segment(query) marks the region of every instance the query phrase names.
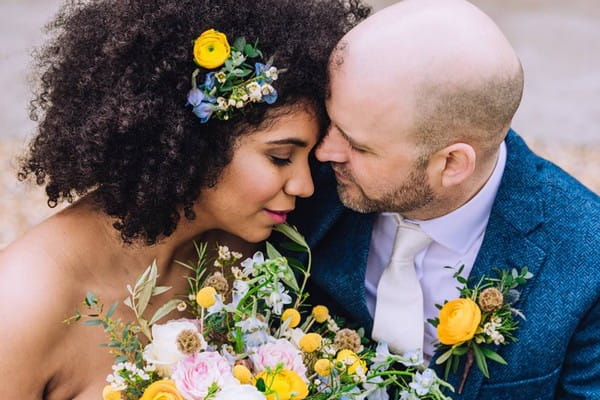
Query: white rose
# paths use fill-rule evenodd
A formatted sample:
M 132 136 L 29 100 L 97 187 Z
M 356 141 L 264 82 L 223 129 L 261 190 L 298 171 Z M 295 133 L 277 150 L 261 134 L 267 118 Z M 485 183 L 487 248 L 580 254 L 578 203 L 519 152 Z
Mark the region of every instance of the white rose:
M 163 377 L 171 375 L 172 370 L 176 363 L 187 355 L 179 351 L 177 340 L 180 334 L 185 331 L 192 331 L 197 333 L 200 341 L 200 350 L 204 350 L 207 346 L 206 342 L 198 330 L 198 328 L 194 322 L 184 319 L 170 321 L 165 324 L 156 324 L 152 326 L 152 342 L 145 347 L 144 354 L 144 359 L 149 363 L 155 365 L 158 373 Z
M 226 386 L 215 395 L 214 400 L 229 400 L 233 399 L 254 400 L 265 400 L 264 394 L 260 392 L 257 388 L 251 385 L 245 384 L 231 384 Z

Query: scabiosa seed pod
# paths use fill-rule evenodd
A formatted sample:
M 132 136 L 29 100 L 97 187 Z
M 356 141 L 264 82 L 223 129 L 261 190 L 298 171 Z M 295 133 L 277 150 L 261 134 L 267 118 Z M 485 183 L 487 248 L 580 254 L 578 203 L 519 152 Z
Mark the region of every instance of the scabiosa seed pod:
M 199 333 L 192 330 L 184 330 L 177 336 L 177 347 L 180 352 L 187 355 L 194 354 L 206 347 L 206 343 Z
M 215 272 L 205 279 L 204 286 L 205 287 L 209 286 L 215 288 L 216 291 L 224 297 L 227 293 L 229 289 L 229 285 L 226 279 L 221 272 Z
M 481 308 L 483 312 L 489 312 L 494 310 L 502 306 L 504 302 L 504 300 L 502 292 L 495 288 L 491 287 L 485 289 L 479 294 L 478 303 Z
M 360 337 L 356 331 L 349 329 L 345 328 L 337 331 L 334 341 L 334 345 L 338 350 L 342 350 L 346 349 L 354 352 L 358 352 L 361 346 L 361 342 Z

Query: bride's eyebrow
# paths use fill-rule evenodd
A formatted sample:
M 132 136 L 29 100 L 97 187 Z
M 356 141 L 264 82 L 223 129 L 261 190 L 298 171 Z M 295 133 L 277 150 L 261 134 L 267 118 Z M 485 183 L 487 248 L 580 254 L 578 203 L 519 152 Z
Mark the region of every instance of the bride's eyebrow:
M 304 148 L 308 146 L 307 142 L 297 138 L 283 138 L 285 139 L 281 139 L 269 141 L 268 140 L 267 144 L 282 145 L 293 145 L 295 146 Z

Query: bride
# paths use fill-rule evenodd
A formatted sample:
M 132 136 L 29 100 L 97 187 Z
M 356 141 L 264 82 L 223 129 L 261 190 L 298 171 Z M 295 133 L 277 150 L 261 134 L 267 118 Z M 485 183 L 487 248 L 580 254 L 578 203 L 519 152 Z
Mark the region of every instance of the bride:
M 51 27 L 52 38 L 39 54 L 40 88 L 32 106 L 40 126 L 22 163 L 21 179 L 31 178 L 45 187 L 51 207 L 64 200 L 74 203 L 40 224 L 0 253 L 0 377 L 0 397 L 26 399 L 98 399 L 114 359 L 100 344 L 107 341 L 101 329 L 61 322 L 76 310 L 89 289 L 108 305 L 127 297 L 126 288 L 155 258 L 159 264 L 159 285 L 174 287 L 169 293 L 185 293 L 185 270 L 173 261 L 193 259 L 193 240 L 217 229 L 251 242 L 261 242 L 294 208 L 296 198 L 311 196 L 313 189 L 308 160 L 311 151 L 328 122 L 323 108 L 328 54 L 340 37 L 369 12 L 358 1 L 284 0 L 259 0 L 248 4 L 230 0 L 103 0 L 69 3 L 62 8 Z M 119 307 L 115 317 L 133 320 L 126 307 Z M 244 77 L 244 65 L 236 48 L 241 50 L 252 73 Z M 227 90 L 228 81 L 245 89 L 246 93 Z M 244 36 L 247 46 L 234 39 Z

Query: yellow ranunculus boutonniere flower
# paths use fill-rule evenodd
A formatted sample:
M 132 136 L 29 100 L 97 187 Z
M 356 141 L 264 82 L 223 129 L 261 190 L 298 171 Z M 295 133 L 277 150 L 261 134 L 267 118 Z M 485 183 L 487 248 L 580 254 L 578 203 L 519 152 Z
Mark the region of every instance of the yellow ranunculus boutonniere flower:
M 201 34 L 195 41 L 193 50 L 195 62 L 200 66 L 209 69 L 213 69 L 223 65 L 230 54 L 231 50 L 226 35 L 213 29 L 209 29 Z
M 174 382 L 169 380 L 163 380 L 152 383 L 144 392 L 140 400 L 185 400 L 178 391 L 176 387 Z
M 437 328 L 438 337 L 441 343 L 448 345 L 452 345 L 469 340 L 473 337 L 481 320 L 481 312 L 477 304 L 469 298 L 460 298 L 448 302 L 442 307 L 439 317 L 439 324 Z

